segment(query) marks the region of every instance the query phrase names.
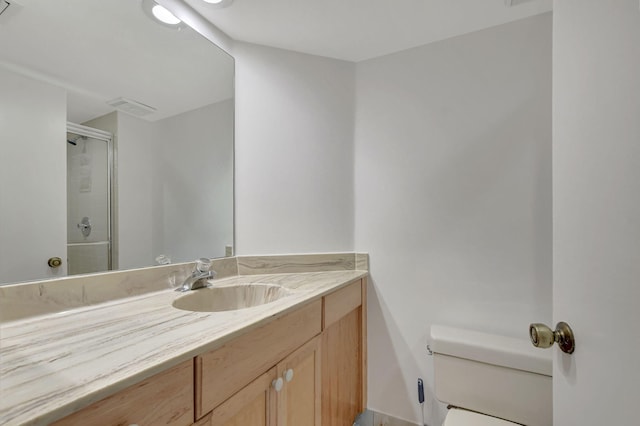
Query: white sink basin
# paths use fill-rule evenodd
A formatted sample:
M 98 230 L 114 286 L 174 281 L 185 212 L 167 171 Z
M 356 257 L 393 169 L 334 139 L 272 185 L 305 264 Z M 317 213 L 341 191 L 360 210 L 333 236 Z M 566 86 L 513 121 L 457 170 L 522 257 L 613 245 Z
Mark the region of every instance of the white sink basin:
M 273 302 L 278 300 L 291 294 L 288 290 L 278 285 L 266 284 L 243 284 L 239 285 L 214 287 L 200 289 L 189 291 L 189 293 L 174 300 L 173 307 L 183 310 L 199 312 L 218 312 L 243 309 L 249 308 Z

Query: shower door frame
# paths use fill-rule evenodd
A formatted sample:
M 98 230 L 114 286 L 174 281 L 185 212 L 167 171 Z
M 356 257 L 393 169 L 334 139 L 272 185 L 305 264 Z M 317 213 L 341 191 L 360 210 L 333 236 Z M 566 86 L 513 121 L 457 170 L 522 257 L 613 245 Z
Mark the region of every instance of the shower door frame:
M 70 122 L 67 122 L 67 132 L 86 137 L 102 141 L 107 143 L 107 189 L 108 193 L 107 202 L 107 232 L 108 242 L 107 271 L 113 270 L 113 237 L 112 232 L 113 228 L 114 184 L 114 138 L 112 133 L 86 126 Z M 67 240 L 67 247 L 69 243 Z

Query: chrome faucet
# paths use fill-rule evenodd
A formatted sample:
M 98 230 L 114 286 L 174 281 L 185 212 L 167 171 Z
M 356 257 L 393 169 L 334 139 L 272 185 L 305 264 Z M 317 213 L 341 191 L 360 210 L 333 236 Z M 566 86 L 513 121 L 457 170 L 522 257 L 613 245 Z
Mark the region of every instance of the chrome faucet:
M 176 291 L 183 292 L 209 287 L 207 280 L 215 278 L 216 272 L 209 269 L 211 265 L 211 260 L 205 258 L 201 258 L 196 261 L 195 268 L 191 275 L 187 277 L 181 286 L 176 289 Z

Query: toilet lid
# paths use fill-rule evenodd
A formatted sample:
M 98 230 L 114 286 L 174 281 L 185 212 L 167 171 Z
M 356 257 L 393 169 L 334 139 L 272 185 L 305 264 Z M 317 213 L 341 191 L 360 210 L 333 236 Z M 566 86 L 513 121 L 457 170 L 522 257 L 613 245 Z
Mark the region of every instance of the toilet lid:
M 518 424 L 511 422 L 493 417 L 461 409 L 451 408 L 448 413 L 442 426 L 513 426 Z

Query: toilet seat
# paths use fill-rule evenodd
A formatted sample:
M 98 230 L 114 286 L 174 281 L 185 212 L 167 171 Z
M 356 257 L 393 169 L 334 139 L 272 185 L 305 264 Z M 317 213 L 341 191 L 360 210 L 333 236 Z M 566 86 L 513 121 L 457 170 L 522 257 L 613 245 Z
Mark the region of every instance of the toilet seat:
M 448 413 L 442 426 L 514 426 L 519 424 L 497 418 L 466 410 L 457 408 L 451 408 Z

